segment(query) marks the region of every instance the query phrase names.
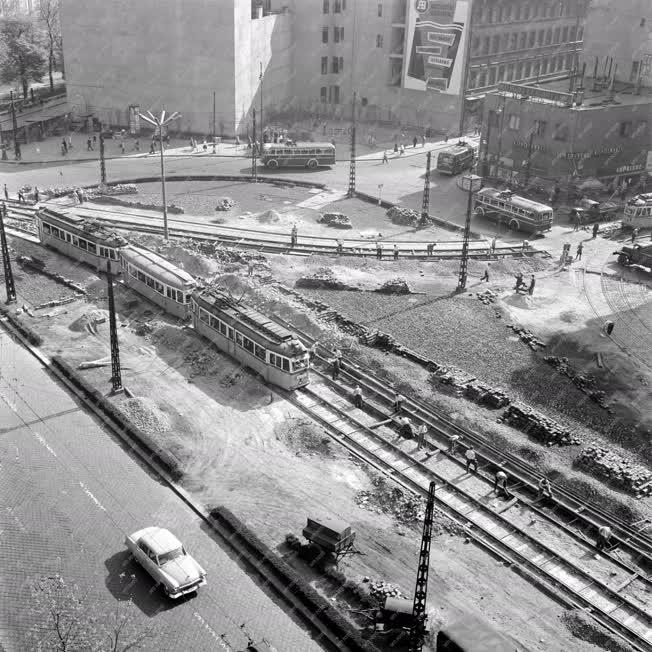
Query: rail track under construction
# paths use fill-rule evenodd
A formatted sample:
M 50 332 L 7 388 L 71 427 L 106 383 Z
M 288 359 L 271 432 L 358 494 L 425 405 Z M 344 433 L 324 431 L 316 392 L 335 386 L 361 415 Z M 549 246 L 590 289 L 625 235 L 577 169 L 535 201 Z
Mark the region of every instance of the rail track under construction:
M 643 531 L 613 517 L 597 506 L 554 484 L 552 499 L 538 497 L 538 484 L 541 474 L 525 461 L 490 444 L 481 435 L 460 427 L 423 401 L 412 399 L 404 400 L 402 411 L 416 425 L 425 424 L 429 430 L 423 449 L 397 435 L 397 417 L 392 408 L 394 391 L 392 387 L 352 359 L 343 357 L 343 370 L 336 381 L 326 373 L 330 351 L 322 350 L 313 367 L 311 384 L 286 396 L 296 406 L 314 419 L 337 441 L 376 470 L 388 476 L 407 491 L 425 497 L 431 479 L 438 483 L 436 495 L 441 510 L 464 527 L 475 542 L 564 605 L 584 610 L 607 629 L 623 638 L 636 650 L 652 650 L 652 581 L 648 575 L 652 564 L 652 540 Z M 451 435 L 460 435 L 461 450 L 472 444 L 478 455 L 479 471 L 467 474 L 462 457 L 448 450 Z M 511 499 L 500 500 L 493 492 L 494 472 L 500 467 L 509 475 Z M 597 554 L 593 541 L 599 526 L 609 524 L 614 533 L 613 546 Z M 363 410 L 352 405 L 352 388 L 359 383 L 365 395 Z M 313 338 L 290 323 L 279 320 L 295 331 L 307 346 L 315 342 Z

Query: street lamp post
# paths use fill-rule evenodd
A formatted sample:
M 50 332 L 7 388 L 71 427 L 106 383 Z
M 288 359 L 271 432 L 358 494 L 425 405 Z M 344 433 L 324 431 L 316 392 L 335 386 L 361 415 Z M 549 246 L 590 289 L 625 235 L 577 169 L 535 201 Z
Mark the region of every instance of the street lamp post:
M 162 110 L 159 117 L 154 116 L 151 112 L 147 111 L 147 115 L 139 114 L 142 119 L 153 126 L 158 130 L 160 153 L 162 192 L 163 211 L 164 223 L 164 236 L 165 240 L 169 240 L 169 235 L 166 196 L 164 155 L 163 146 L 163 127 L 167 126 L 170 122 L 181 117 L 181 113 L 175 112 L 166 118 L 166 111 Z
M 473 193 L 479 189 L 482 182 L 482 178 L 472 174 L 467 174 L 462 179 L 462 188 L 468 190 L 468 196 L 467 209 L 460 266 L 458 277 L 458 283 L 456 291 L 461 292 L 465 290 L 467 281 L 468 257 L 472 209 Z

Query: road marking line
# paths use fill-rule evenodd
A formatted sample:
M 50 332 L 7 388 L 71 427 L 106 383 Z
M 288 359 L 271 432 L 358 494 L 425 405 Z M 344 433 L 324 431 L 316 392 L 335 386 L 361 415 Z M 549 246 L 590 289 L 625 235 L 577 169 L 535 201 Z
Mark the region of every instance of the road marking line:
M 56 459 L 57 455 L 47 442 L 39 433 L 35 432 L 34 433 L 35 436 L 39 441 Z
M 105 508 L 90 491 L 80 480 L 79 484 L 82 489 L 101 510 L 106 512 L 107 510 Z

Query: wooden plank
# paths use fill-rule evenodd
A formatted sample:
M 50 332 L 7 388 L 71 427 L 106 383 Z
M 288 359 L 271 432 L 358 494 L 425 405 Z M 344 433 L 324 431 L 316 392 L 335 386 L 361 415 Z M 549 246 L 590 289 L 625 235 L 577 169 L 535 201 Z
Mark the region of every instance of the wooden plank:
M 616 593 L 621 591 L 636 579 L 639 577 L 639 573 L 634 573 L 617 587 L 613 589 Z
M 599 352 L 597 352 L 596 356 L 597 364 L 599 368 L 603 368 L 604 365 L 603 364 L 602 354 Z
M 518 502 L 518 498 L 517 497 L 513 497 L 512 499 L 495 510 L 498 514 L 500 514 L 511 508 L 513 506 Z

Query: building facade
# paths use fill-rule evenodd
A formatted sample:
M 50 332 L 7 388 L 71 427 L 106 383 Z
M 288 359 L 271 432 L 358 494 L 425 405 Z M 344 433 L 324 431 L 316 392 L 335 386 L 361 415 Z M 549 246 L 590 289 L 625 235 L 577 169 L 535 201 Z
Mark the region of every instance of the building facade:
M 635 94 L 614 90 L 607 95 L 578 92 L 571 93 L 538 87 L 502 82 L 497 91 L 487 96 L 479 157 L 481 173 L 486 176 L 516 179 L 526 184 L 537 180 L 545 185 L 555 182 L 574 183 L 591 176 L 607 183 L 645 175 L 647 154 L 651 140 L 652 93 Z

